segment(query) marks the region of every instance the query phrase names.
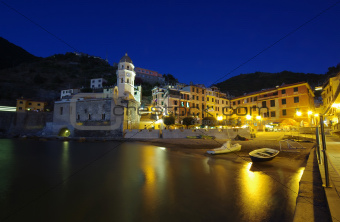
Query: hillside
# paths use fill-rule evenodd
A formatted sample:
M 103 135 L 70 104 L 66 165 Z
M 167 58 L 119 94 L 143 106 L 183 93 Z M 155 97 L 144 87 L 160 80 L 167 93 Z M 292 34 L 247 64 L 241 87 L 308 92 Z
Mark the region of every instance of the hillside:
M 18 65 L 24 63 L 28 63 L 36 61 L 38 61 L 40 58 L 33 55 L 29 53 L 25 50 L 22 48 L 11 43 L 5 39 L 1 37 L 0 38 L 0 70 L 6 68 L 16 67 Z
M 60 90 L 65 89 L 74 88 L 89 87 L 89 82 L 91 78 L 104 77 L 108 80 L 108 85 L 114 85 L 116 82 L 116 74 L 115 76 L 116 67 L 110 66 L 105 60 L 86 55 L 85 54 L 77 55 L 73 53 L 66 53 L 65 55 L 61 54 L 54 55 L 46 58 L 40 58 L 39 60 L 29 63 L 23 63 L 13 68 L 9 68 L 0 70 L 0 99 L 2 104 L 14 105 L 16 99 L 21 97 L 51 101 L 57 99 L 60 95 Z
M 247 74 L 241 74 L 237 76 L 231 78 L 217 84 L 215 85 L 220 88 L 222 92 L 225 92 L 233 96 L 238 96 L 248 93 L 262 90 L 263 89 L 272 88 L 278 85 L 282 85 L 283 83 L 288 84 L 305 81 L 309 83 L 313 87 L 320 85 L 322 85 L 325 81 L 337 68 L 333 67 L 329 68 L 332 72 L 324 74 L 315 74 L 307 73 L 309 74 L 301 73 L 296 73 L 288 71 L 284 71 L 277 73 L 258 72 Z

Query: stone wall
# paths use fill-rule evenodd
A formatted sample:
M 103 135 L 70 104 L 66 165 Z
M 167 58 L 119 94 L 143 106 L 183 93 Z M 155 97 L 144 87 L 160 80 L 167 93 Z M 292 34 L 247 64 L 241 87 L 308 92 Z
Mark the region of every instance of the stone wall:
M 250 129 L 190 129 L 162 130 L 160 134 L 160 130 L 150 130 L 144 129 L 142 130 L 124 130 L 124 138 L 147 139 L 152 139 L 161 137 L 165 139 L 172 139 L 187 138 L 187 136 L 213 136 L 217 139 L 232 139 L 239 135 L 250 139 Z
M 248 129 L 180 129 L 176 130 L 162 130 L 162 137 L 165 138 L 185 138 L 188 136 L 198 136 L 202 135 L 207 136 L 213 136 L 217 139 L 232 139 L 236 137 L 238 135 L 248 138 L 250 138 L 250 130 Z
M 43 130 L 46 124 L 46 122 L 52 122 L 53 114 L 52 112 L 16 112 L 9 130 L 9 133 L 18 134 L 34 134 L 38 132 Z
M 16 116 L 16 113 L 14 112 L 0 112 L 0 134 L 4 134 L 8 133 L 13 122 Z
M 129 139 L 129 138 L 134 139 L 155 139 L 160 137 L 160 130 L 150 130 L 146 129 L 138 130 L 140 129 L 136 129 L 132 130 L 125 130 L 124 133 L 124 138 Z

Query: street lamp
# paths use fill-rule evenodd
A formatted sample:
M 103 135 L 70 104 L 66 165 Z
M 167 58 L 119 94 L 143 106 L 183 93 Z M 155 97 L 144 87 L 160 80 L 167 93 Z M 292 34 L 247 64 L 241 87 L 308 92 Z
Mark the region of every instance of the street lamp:
M 249 120 L 252 118 L 250 115 L 246 115 L 246 119 Z
M 296 114 L 297 116 L 301 116 L 303 114 L 299 111 L 297 111 Z

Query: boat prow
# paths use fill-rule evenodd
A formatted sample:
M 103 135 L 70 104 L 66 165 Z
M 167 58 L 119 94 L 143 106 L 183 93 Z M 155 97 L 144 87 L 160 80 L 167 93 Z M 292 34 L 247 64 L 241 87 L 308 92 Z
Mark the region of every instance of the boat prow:
M 227 142 L 223 144 L 220 148 L 216 148 L 212 150 L 207 151 L 208 154 L 221 154 L 233 152 L 240 151 L 241 149 L 241 145 L 237 143 L 232 145 L 230 145 L 230 141 L 227 141 Z

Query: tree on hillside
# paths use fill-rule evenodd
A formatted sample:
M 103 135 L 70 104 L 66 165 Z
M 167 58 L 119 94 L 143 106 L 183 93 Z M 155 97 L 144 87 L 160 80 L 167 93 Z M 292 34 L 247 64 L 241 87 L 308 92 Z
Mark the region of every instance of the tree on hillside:
M 165 77 L 165 82 L 169 84 L 176 85 L 174 84 L 178 83 L 178 79 L 177 79 L 171 74 L 163 74 L 164 79 Z

